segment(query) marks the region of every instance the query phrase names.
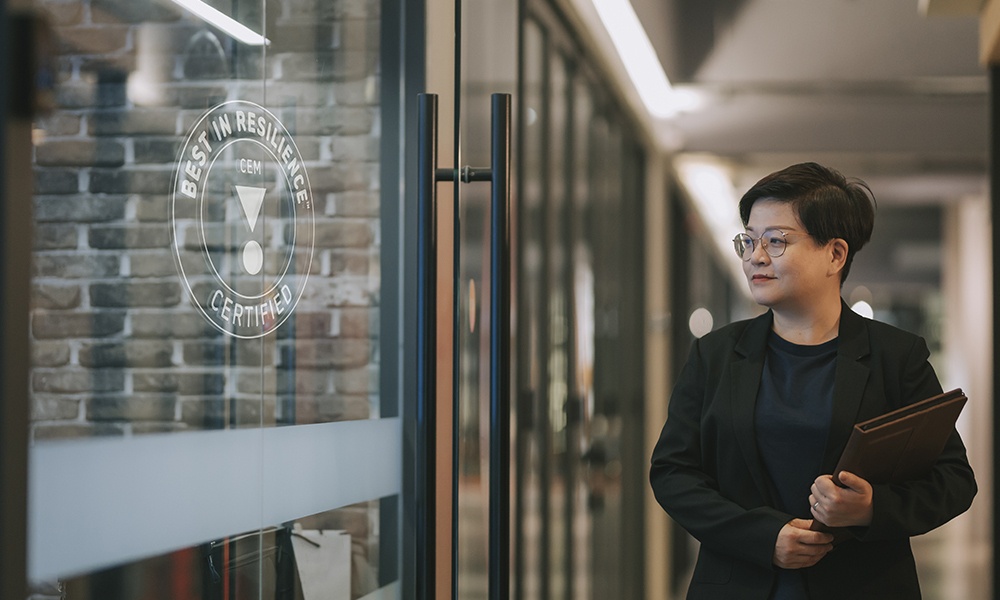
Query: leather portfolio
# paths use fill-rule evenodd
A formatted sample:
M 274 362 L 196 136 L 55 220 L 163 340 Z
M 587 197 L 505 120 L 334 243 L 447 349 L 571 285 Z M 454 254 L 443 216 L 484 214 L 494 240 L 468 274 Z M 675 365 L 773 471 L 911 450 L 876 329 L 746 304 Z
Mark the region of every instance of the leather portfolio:
M 856 424 L 833 474 L 834 481 L 840 486 L 839 473 L 847 470 L 873 484 L 895 483 L 919 477 L 930 470 L 942 451 L 967 400 L 961 389 L 955 389 Z M 814 522 L 813 530 L 830 530 L 818 522 Z
M 941 453 L 967 400 L 961 389 L 955 389 L 900 408 L 875 418 L 856 424 L 833 474 L 835 483 L 840 484 L 839 475 L 840 471 L 848 471 L 874 484 L 894 483 L 919 477 L 930 469 Z

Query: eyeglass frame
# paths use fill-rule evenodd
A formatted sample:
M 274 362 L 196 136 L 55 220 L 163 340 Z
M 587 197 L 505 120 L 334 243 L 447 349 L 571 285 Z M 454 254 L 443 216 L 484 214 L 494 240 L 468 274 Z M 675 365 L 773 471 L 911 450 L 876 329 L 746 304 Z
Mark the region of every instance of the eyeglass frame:
M 763 231 L 759 237 L 755 238 L 745 232 L 738 233 L 733 239 L 734 249 L 737 255 L 742 261 L 747 262 L 751 260 L 758 244 L 759 243 L 767 255 L 773 258 L 779 257 L 783 255 L 788 244 L 787 238 L 800 236 L 811 237 L 811 234 L 806 233 L 786 232 L 777 228 L 771 228 Z M 780 245 L 780 250 L 774 255 L 770 250 L 772 247 L 770 243 L 763 241 L 766 235 L 776 233 L 781 234 L 782 242 Z M 746 247 L 742 240 L 744 237 L 750 240 L 750 252 L 745 254 Z

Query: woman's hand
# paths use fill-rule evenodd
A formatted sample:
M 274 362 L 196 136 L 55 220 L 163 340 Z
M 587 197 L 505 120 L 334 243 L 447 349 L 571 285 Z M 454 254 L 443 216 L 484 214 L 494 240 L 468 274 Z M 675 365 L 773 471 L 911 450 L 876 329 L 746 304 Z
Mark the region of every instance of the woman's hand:
M 824 475 L 817 478 L 811 487 L 810 501 L 812 515 L 821 522 L 831 527 L 869 526 L 873 515 L 872 499 L 873 495 L 872 487 L 865 479 L 843 470 L 839 476 L 840 481 L 845 487 L 838 486 L 830 475 Z
M 798 569 L 812 566 L 819 562 L 825 555 L 833 549 L 832 543 L 834 538 L 833 534 L 809 530 L 812 520 L 793 519 L 780 530 L 776 541 L 773 562 L 776 566 L 786 569 Z

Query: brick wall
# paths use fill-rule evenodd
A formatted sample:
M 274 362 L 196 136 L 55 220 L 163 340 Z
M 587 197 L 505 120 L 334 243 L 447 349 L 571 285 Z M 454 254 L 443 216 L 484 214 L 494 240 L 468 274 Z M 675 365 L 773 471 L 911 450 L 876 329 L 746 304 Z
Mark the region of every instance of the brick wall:
M 35 253 L 31 323 L 33 436 L 34 440 L 368 418 L 378 406 L 379 190 L 379 2 L 375 0 L 281 0 L 239 10 L 238 19 L 249 24 L 265 22 L 270 43 L 266 50 L 238 44 L 167 2 L 148 0 L 43 0 L 57 32 L 59 74 L 56 110 L 38 122 L 34 160 Z M 192 124 L 213 104 L 236 99 L 254 101 L 274 112 L 292 134 L 307 166 L 315 203 L 315 248 L 308 284 L 292 318 L 264 338 L 243 341 L 221 333 L 200 315 L 175 267 L 170 216 L 172 175 L 177 154 Z M 184 247 L 180 261 L 197 261 L 192 248 Z M 193 222 L 197 214 L 177 215 Z
M 356 419 L 378 416 L 379 188 L 379 0 L 271 0 L 259 3 L 211 1 L 222 10 L 238 5 L 240 22 L 267 24 L 268 50 L 237 44 L 165 0 L 39 0 L 56 30 L 59 68 L 55 110 L 37 122 L 34 155 L 34 237 L 31 400 L 33 441 Z M 308 170 L 314 203 L 315 245 L 308 283 L 292 317 L 275 332 L 259 339 L 239 339 L 223 334 L 201 316 L 176 268 L 170 208 L 174 166 L 189 129 L 212 105 L 234 99 L 256 102 L 276 114 L 292 135 Z M 378 539 L 370 525 L 378 520 L 377 500 L 312 517 L 309 523 L 349 530 L 354 541 L 353 562 L 377 569 Z M 67 589 L 61 582 L 35 583 L 32 598 L 57 598 Z M 177 259 L 189 266 L 200 261 L 186 244 Z M 287 233 L 279 225 L 268 232 L 272 243 L 281 246 Z M 128 567 L 138 573 L 155 559 L 145 559 Z M 198 215 L 178 214 L 186 228 Z M 353 592 L 355 597 L 372 590 L 362 582 Z

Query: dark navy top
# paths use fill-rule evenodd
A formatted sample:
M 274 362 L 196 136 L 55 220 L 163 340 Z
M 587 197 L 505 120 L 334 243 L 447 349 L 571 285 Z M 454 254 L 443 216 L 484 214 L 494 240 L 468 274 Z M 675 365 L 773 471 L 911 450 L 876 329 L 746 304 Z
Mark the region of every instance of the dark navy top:
M 808 500 L 812 483 L 819 476 L 832 418 L 837 346 L 837 339 L 816 346 L 804 346 L 791 343 L 772 333 L 770 337 L 755 408 L 755 427 L 761 460 L 771 481 L 777 508 L 797 518 L 812 519 Z M 808 597 L 801 574 L 796 570 L 779 570 L 778 582 L 771 596 L 772 600 L 804 600 Z

